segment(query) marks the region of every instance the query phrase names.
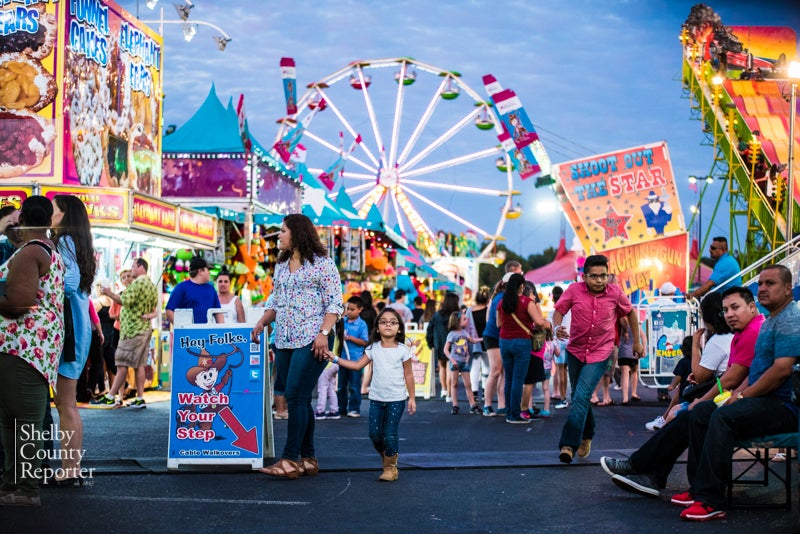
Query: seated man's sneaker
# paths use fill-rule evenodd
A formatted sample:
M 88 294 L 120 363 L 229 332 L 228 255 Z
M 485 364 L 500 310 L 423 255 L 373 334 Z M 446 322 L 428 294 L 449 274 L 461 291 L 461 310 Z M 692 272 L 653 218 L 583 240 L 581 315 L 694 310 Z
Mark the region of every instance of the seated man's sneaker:
M 726 512 L 724 511 L 698 501 L 695 501 L 692 505 L 683 510 L 680 515 L 682 519 L 694 521 L 707 521 L 717 519 L 722 519 L 726 517 Z
M 612 476 L 612 481 L 615 485 L 624 490 L 641 495 L 651 497 L 659 497 L 659 490 L 655 481 L 651 475 L 647 474 L 636 474 L 624 476 L 616 474 Z
M 676 505 L 683 506 L 687 507 L 693 505 L 695 502 L 693 495 L 688 491 L 682 493 L 674 495 L 671 499 L 671 503 Z
M 635 470 L 631 464 L 630 460 L 621 460 L 605 456 L 600 458 L 600 464 L 604 471 L 611 476 L 617 475 L 621 475 L 625 476 L 630 475 L 637 474 Z

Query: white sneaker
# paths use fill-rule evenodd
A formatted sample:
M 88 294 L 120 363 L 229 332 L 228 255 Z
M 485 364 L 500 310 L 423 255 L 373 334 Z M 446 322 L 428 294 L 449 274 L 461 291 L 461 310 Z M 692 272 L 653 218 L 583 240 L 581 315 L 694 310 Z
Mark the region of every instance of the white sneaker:
M 662 428 L 666 423 L 665 419 L 661 416 L 657 416 L 654 420 L 650 422 L 645 425 L 646 429 L 650 431 L 656 431 Z
M 445 400 L 447 403 L 451 403 L 452 401 L 452 399 L 450 395 L 447 395 L 445 399 Z
M 555 409 L 563 409 L 568 407 L 569 406 L 569 402 L 567 400 L 563 400 L 554 406 Z

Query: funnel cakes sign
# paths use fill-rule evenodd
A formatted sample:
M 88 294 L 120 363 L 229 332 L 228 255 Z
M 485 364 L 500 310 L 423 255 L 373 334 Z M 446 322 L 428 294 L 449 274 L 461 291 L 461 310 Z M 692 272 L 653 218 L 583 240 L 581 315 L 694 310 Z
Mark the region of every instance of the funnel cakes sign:
M 65 83 L 64 94 L 65 111 L 64 116 L 66 163 L 65 182 L 91 186 L 125 187 L 156 196 L 160 195 L 160 129 L 161 39 L 112 2 L 96 0 L 66 1 L 65 26 L 67 30 L 64 66 Z
M 110 0 L 7 2 L 0 0 L 0 98 L 0 178 L 79 186 L 123 187 L 158 196 L 161 188 L 160 138 L 162 39 Z
M 33 3 L 16 3 L 0 2 L 0 91 L 0 179 L 8 179 L 23 176 L 30 178 L 54 179 L 56 175 L 56 119 L 58 111 L 56 77 L 57 56 L 56 47 L 58 33 L 57 18 L 57 4 L 45 2 Z

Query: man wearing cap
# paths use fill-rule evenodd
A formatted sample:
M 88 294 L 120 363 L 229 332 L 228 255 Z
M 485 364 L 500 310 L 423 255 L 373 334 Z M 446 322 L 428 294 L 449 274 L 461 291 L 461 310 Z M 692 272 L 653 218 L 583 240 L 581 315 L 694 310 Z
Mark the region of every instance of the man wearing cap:
M 742 278 L 737 274 L 742 270 L 736 259 L 728 253 L 728 244 L 727 239 L 723 236 L 713 237 L 711 245 L 709 247 L 709 254 L 715 261 L 714 267 L 709 279 L 698 288 L 693 291 L 689 292 L 687 296 L 691 298 L 697 298 L 704 295 L 713 288 L 718 291 L 723 291 L 728 288 L 742 285 Z M 719 287 L 715 287 L 734 276 L 735 278 Z
M 647 228 L 654 231 L 656 235 L 663 235 L 665 226 L 672 220 L 672 208 L 670 204 L 663 202 L 655 192 L 651 191 L 647 198 L 648 203 L 641 207 L 642 213 L 644 217 Z
M 190 259 L 189 270 L 190 278 L 180 283 L 173 289 L 166 306 L 166 315 L 168 320 L 174 324 L 174 310 L 179 309 L 193 309 L 193 320 L 195 324 L 207 323 L 207 313 L 209 309 L 215 309 L 221 306 L 218 295 L 214 287 L 210 282 L 210 274 L 207 263 L 202 257 L 197 256 Z M 216 313 L 214 316 L 217 323 L 223 323 L 223 313 Z

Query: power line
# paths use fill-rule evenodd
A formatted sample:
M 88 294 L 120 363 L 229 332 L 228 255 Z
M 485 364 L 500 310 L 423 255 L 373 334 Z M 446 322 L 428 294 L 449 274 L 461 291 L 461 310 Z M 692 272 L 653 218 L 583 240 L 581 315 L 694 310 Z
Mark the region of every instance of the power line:
M 596 153 L 596 150 L 589 148 L 579 144 L 556 133 L 543 127 L 539 124 L 534 124 L 535 129 L 547 132 L 552 135 L 567 142 L 568 143 L 589 152 L 591 154 Z

